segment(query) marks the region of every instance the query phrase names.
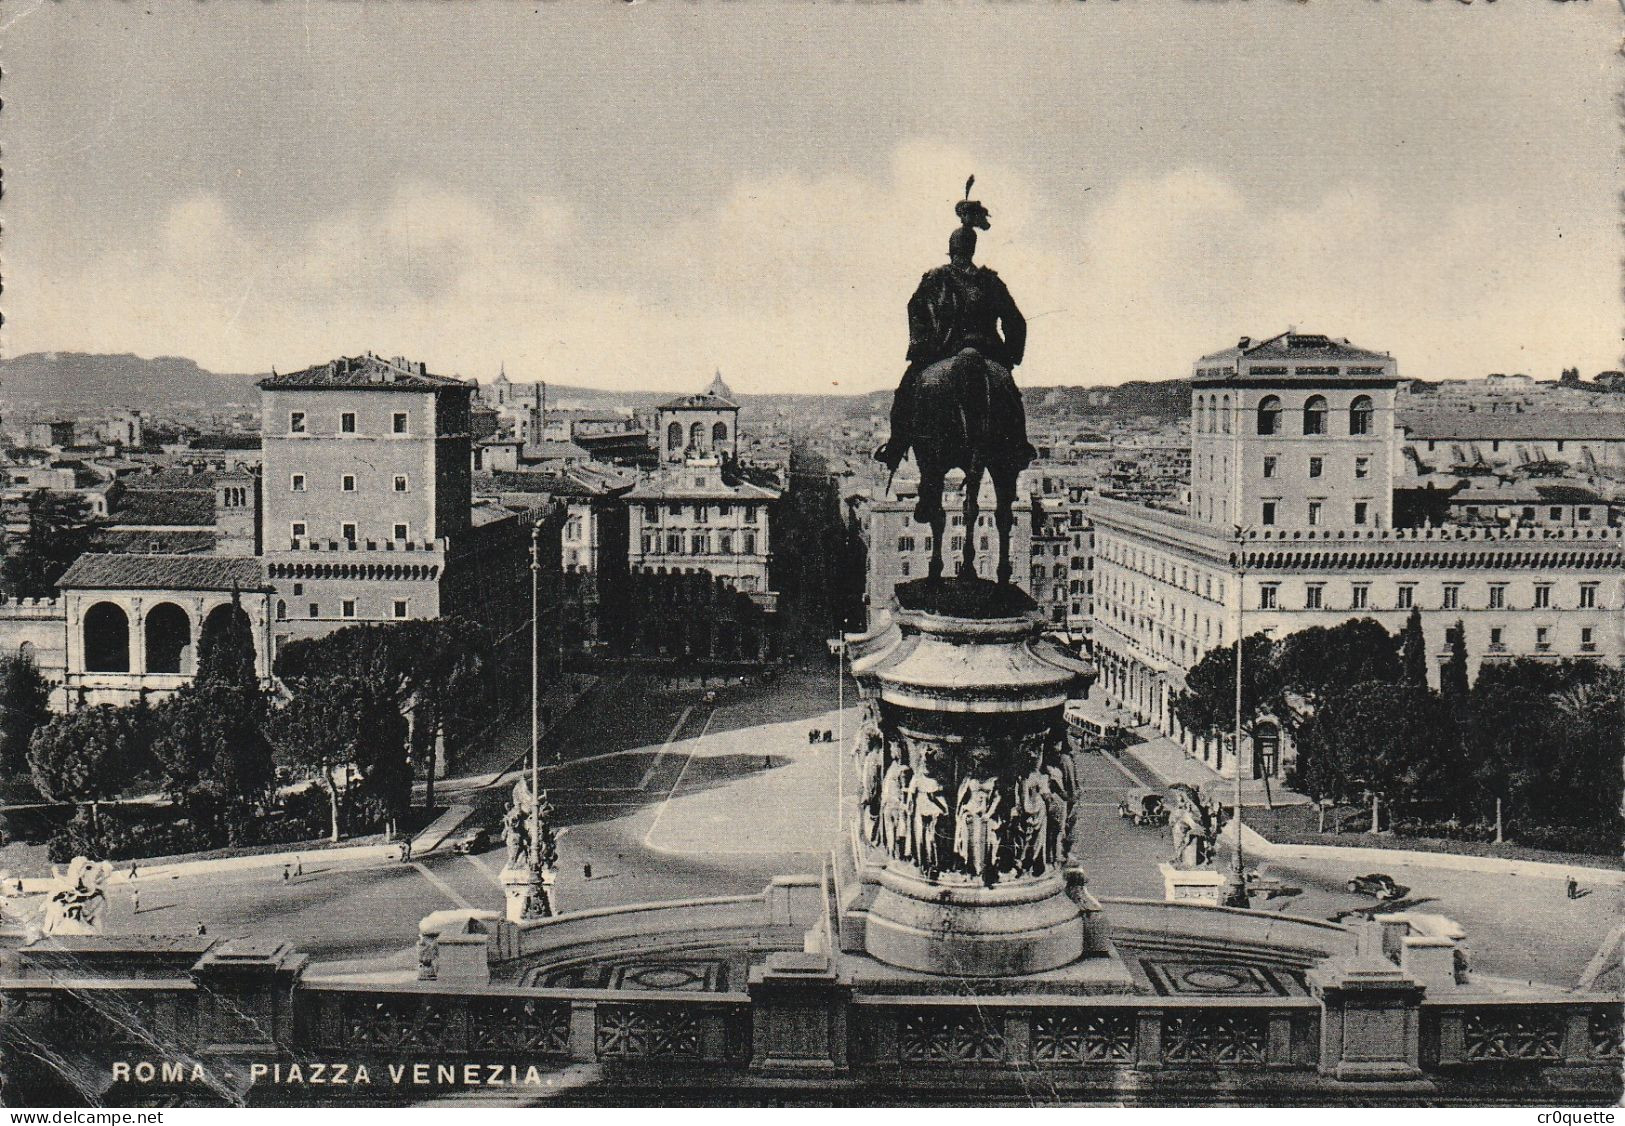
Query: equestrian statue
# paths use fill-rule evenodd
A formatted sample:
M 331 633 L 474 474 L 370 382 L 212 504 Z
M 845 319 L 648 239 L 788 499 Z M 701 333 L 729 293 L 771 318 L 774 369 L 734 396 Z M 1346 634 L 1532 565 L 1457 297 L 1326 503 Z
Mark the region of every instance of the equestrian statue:
M 889 439 L 874 454 L 894 474 L 911 447 L 920 471 L 919 499 L 914 512 L 915 521 L 931 525 L 933 535 L 929 579 L 941 579 L 945 516 L 942 501 L 945 474 L 955 467 L 964 471 L 965 536 L 958 577 L 975 578 L 975 531 L 983 473 L 991 475 L 996 497 L 995 519 L 1000 545 L 997 579 L 1001 586 L 1011 582 L 1009 543 L 1018 474 L 1037 456 L 1027 439 L 1024 406 L 1010 371 L 1024 359 L 1026 322 L 1004 283 L 992 269 L 973 263 L 978 231 L 990 228 L 990 214 L 980 201 L 969 199 L 974 175 L 954 209 L 961 223 L 949 238 L 949 263 L 926 271 L 908 305 L 909 336 L 908 365 L 894 398 Z

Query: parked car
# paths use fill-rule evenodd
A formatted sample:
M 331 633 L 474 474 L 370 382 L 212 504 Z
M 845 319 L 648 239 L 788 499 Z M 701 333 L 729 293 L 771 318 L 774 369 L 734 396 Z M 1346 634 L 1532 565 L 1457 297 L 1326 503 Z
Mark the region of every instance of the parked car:
M 1119 803 L 1118 810 L 1119 817 L 1132 821 L 1136 826 L 1163 826 L 1169 824 L 1170 814 L 1162 795 L 1151 791 L 1139 791 L 1126 797 Z
M 1372 873 L 1350 879 L 1345 886 L 1347 891 L 1351 893 L 1369 895 L 1381 901 L 1389 901 L 1401 898 L 1409 889 L 1396 883 L 1389 875 L 1378 873 Z
M 482 826 L 467 830 L 452 838 L 450 846 L 453 853 L 460 854 L 470 854 L 484 851 L 493 845 L 494 838 L 493 831 L 488 827 Z

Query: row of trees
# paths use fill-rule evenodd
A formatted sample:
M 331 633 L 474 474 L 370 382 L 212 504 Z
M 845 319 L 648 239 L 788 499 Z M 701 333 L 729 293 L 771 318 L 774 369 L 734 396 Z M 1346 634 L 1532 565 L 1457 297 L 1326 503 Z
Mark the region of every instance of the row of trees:
M 1621 804 L 1621 738 L 1625 728 L 1625 672 L 1599 662 L 1518 660 L 1484 664 L 1471 684 L 1462 623 L 1447 629 L 1448 655 L 1440 670 L 1440 689 L 1431 689 L 1420 615 L 1414 612 L 1397 637 L 1370 618 L 1302 631 L 1276 641 L 1260 633 L 1243 641 L 1242 728 L 1254 740 L 1267 724 L 1279 724 L 1296 742 L 1297 760 L 1288 782 L 1319 802 L 1370 802 L 1373 830 L 1386 803 L 1408 831 L 1500 839 L 1505 835 L 1532 845 L 1612 850 L 1617 846 Z M 1191 731 L 1219 736 L 1235 723 L 1235 649 L 1228 646 L 1210 651 L 1187 676 L 1188 691 L 1175 702 L 1175 713 Z
M 253 641 L 245 614 L 212 618 L 201 636 L 196 678 L 161 703 L 86 708 L 40 721 L 48 686 L 33 673 L 40 711 L 26 741 L 26 772 L 41 797 L 82 806 L 75 849 L 108 852 L 117 849 L 96 804 L 148 788 L 164 793 L 196 848 L 252 843 L 292 818 L 276 839 L 315 835 L 315 805 L 298 781 L 309 780 L 326 796 L 322 830 L 335 842 L 345 834 L 391 827 L 410 806 L 413 777 L 420 772 L 428 779 L 430 807 L 436 751 L 467 736 L 484 707 L 491 648 L 483 629 L 458 619 L 442 619 L 359 626 L 287 645 L 276 664 L 279 691 L 267 692 L 255 672 Z M 0 763 L 9 778 L 18 767 L 18 741 L 0 720 Z M 0 667 L 0 686 L 12 700 L 7 670 Z

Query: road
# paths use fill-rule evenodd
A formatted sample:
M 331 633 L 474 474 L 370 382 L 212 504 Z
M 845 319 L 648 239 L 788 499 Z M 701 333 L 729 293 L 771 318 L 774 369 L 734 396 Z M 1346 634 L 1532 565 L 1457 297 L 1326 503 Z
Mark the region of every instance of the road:
M 757 689 L 729 688 L 710 704 L 697 689 L 666 691 L 658 681 L 635 674 L 609 680 L 550 734 L 543 781 L 559 814 L 561 867 L 556 892 L 566 910 L 701 896 L 755 893 L 777 874 L 816 871 L 834 835 L 840 741 L 809 743 L 808 730 L 851 731 L 856 711 L 837 712 L 833 665 L 819 664 Z M 147 933 L 190 933 L 202 922 L 211 934 L 282 939 L 312 954 L 318 972 L 340 971 L 348 963 L 388 958 L 403 968 L 412 964 L 416 921 L 431 911 L 454 907 L 501 908 L 500 848 L 475 856 L 431 854 L 411 863 L 324 869 L 321 853 L 312 853 L 302 875 L 284 881 L 282 870 L 218 873 L 175 880 L 143 880 L 139 915 L 122 885 L 115 887 L 109 929 Z M 1301 862 L 1265 866 L 1287 893 L 1255 904 L 1260 909 L 1319 919 L 1375 906 L 1373 900 L 1343 890 L 1350 875 L 1381 869 L 1413 889 L 1403 904 L 1448 915 L 1465 925 L 1480 973 L 1572 986 L 1625 912 L 1625 893 L 1604 887 L 1577 901 L 1566 900 L 1561 880 L 1522 879 L 1390 864 L 1374 853 L 1359 864 Z M 1161 897 L 1160 862 L 1171 847 L 1165 830 L 1135 827 L 1116 816 L 1117 801 L 1139 782 L 1113 758 L 1081 756 L 1082 805 L 1077 846 L 1097 896 Z M 441 788 L 446 799 L 474 803 L 484 823 L 496 823 L 511 783 L 512 774 L 493 787 L 451 782 Z M 493 759 L 516 757 L 517 747 L 493 749 Z

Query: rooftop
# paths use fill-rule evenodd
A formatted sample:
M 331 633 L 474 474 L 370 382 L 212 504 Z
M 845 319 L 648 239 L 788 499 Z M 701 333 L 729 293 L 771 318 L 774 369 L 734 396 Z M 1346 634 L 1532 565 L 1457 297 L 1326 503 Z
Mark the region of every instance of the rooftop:
M 472 393 L 474 385 L 458 379 L 430 374 L 422 362 L 412 363 L 400 357 L 388 360 L 369 353 L 361 356 L 343 357 L 299 371 L 273 375 L 259 381 L 259 388 L 270 390 L 300 390 L 335 389 L 401 391 L 433 391 L 460 389 Z
M 1246 374 L 1276 377 L 1322 379 L 1330 375 L 1394 378 L 1395 364 L 1391 356 L 1352 345 L 1347 339 L 1335 339 L 1324 335 L 1289 331 L 1267 339 L 1240 338 L 1236 346 L 1203 356 L 1196 364 L 1196 381 L 1233 379 L 1245 360 Z M 1303 363 L 1303 368 L 1276 367 L 1287 363 Z M 1335 365 L 1352 365 L 1344 369 Z
M 258 590 L 267 586 L 262 562 L 259 558 L 168 554 L 113 554 L 89 553 L 80 556 L 68 569 L 59 582 L 61 589 L 211 590 L 215 591 Z
M 1539 411 L 1521 414 L 1396 411 L 1396 421 L 1412 440 L 1468 441 L 1475 440 L 1581 440 L 1585 439 L 1625 441 L 1625 412 Z

